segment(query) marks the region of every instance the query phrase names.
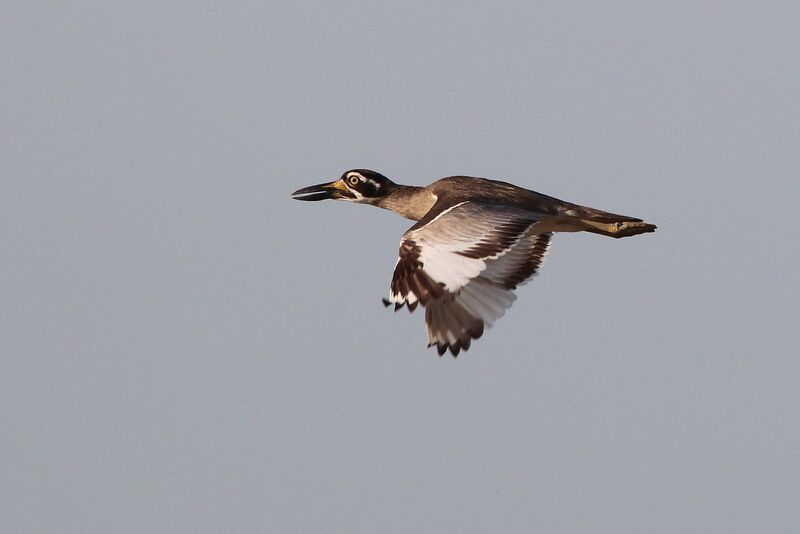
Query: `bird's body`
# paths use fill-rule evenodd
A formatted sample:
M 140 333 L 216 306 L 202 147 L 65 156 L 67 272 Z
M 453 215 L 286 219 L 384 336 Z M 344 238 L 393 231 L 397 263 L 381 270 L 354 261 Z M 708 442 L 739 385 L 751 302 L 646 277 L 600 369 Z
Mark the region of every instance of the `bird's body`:
M 553 232 L 585 231 L 613 237 L 625 237 L 653 231 L 657 228 L 636 218 L 611 213 L 567 202 L 504 182 L 465 176 L 443 178 L 426 187 L 397 185 L 379 173 L 363 169 L 355 169 L 345 173 L 339 180 L 298 190 L 293 195 L 300 200 L 339 199 L 368 204 L 391 210 L 416 222 L 403 236 L 388 298 L 383 303 L 399 308 L 405 305 L 412 311 L 421 303 L 425 306 L 429 346 L 436 345 L 440 355 L 449 349 L 454 356 L 464 350 L 503 314 L 516 298 L 513 290 L 536 274 L 548 249 Z

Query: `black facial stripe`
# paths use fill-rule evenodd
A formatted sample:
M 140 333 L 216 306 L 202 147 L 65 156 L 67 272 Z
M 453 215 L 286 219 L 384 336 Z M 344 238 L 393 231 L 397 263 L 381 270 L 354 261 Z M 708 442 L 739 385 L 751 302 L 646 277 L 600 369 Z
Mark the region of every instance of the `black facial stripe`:
M 351 169 L 343 174 L 340 181 L 346 186 L 348 190 L 352 191 L 367 199 L 385 196 L 391 189 L 391 182 L 386 178 L 378 173 L 364 169 Z

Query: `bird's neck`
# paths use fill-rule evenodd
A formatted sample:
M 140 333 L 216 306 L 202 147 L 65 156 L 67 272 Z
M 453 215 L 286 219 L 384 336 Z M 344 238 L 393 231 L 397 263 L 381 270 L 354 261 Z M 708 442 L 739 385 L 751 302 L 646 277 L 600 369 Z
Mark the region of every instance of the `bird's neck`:
M 394 184 L 389 194 L 383 197 L 378 198 L 374 204 L 379 207 L 393 211 L 406 218 L 416 221 L 420 220 L 432 207 L 436 201 L 436 196 L 427 188 Z

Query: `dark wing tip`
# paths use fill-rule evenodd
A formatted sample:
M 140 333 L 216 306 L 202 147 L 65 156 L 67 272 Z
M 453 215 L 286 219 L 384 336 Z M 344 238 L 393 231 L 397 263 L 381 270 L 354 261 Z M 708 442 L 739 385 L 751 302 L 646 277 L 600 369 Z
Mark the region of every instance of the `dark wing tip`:
M 471 327 L 467 330 L 468 334 L 474 339 L 479 339 L 483 335 L 485 326 L 483 322 L 479 322 L 475 327 L 475 325 Z M 466 351 L 469 346 L 469 340 L 465 349 Z
M 444 355 L 449 350 L 453 358 L 457 358 L 461 351 L 465 352 L 469 350 L 471 343 L 471 339 L 465 339 L 463 340 L 459 340 L 452 344 L 445 342 L 441 343 L 435 342 L 430 342 L 427 346 L 428 348 L 436 346 L 437 352 L 440 357 Z

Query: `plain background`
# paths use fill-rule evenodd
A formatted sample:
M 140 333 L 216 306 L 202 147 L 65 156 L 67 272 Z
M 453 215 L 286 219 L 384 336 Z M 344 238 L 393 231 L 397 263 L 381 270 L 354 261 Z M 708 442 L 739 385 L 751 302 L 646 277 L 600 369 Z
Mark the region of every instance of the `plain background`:
M 797 532 L 800 527 L 800 418 L 798 176 L 800 165 L 800 12 L 795 2 L 380 3 L 10 2 L 2 7 L 0 105 L 0 350 L 0 532 Z M 426 349 L 423 314 L 392 313 L 382 308 L 401 235 L 411 223 L 389 212 L 343 203 L 299 203 L 288 196 L 296 188 L 334 179 L 353 166 L 374 168 L 401 182 L 421 185 L 443 176 L 463 173 L 502 179 L 571 201 L 646 218 L 659 232 L 621 241 L 590 235 L 557 235 L 540 277 L 524 288 L 512 311 L 457 361 Z

